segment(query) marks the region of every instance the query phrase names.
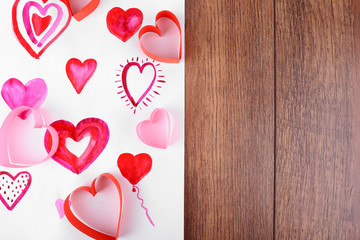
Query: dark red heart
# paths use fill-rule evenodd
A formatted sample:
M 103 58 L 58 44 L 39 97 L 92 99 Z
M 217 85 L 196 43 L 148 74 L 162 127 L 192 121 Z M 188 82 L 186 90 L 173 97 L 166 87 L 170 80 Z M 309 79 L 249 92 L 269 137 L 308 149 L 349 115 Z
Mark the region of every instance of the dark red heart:
M 145 153 L 142 153 L 135 156 L 129 153 L 124 153 L 119 156 L 118 161 L 118 166 L 122 175 L 133 185 L 135 185 L 149 173 L 152 167 L 152 161 L 151 156 Z
M 107 22 L 107 26 L 110 32 L 124 42 L 130 39 L 140 28 L 142 24 L 143 20 L 143 15 L 140 9 L 135 8 L 131 8 L 126 11 L 118 7 L 115 7 L 108 12 L 106 20 Z
M 108 143 L 109 137 L 109 130 L 107 124 L 103 120 L 95 118 L 88 118 L 79 122 L 75 128 L 73 124 L 64 120 L 60 120 L 53 123 L 51 125 L 57 132 L 59 136 L 59 144 L 58 149 L 52 157 L 54 160 L 66 168 L 77 174 L 79 174 L 90 166 L 102 152 Z M 66 146 L 66 139 L 70 138 L 77 142 L 81 141 L 85 136 L 90 136 L 89 144 L 83 154 L 79 157 L 71 153 Z M 52 139 L 50 133 L 47 131 L 45 135 L 45 147 L 48 152 L 50 151 L 52 144 Z
M 39 15 L 35 14 L 33 14 L 32 18 L 32 22 L 34 29 L 36 35 L 39 36 L 47 29 L 52 19 L 52 17 L 50 16 L 40 17 Z

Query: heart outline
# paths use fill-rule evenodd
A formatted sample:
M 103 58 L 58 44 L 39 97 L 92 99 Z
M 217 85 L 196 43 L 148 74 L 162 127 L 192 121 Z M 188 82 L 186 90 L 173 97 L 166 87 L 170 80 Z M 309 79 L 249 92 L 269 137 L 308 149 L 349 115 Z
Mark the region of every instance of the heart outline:
M 69 4 L 68 0 L 58 0 L 61 1 L 66 6 L 69 16 L 65 24 L 61 30 L 47 43 L 45 45 L 38 53 L 36 53 L 22 35 L 19 29 L 19 26 L 17 20 L 17 7 L 20 1 L 21 0 L 16 0 L 14 3 L 12 10 L 12 17 L 13 29 L 16 36 L 20 43 L 30 55 L 36 59 L 39 59 L 40 57 L 49 46 L 65 31 L 69 24 L 71 19 L 71 12 L 69 9 Z
M 152 88 L 155 82 L 157 75 L 156 69 L 153 63 L 149 62 L 147 62 L 141 65 L 137 62 L 129 62 L 124 68 L 122 74 L 122 84 L 124 88 L 124 90 L 128 98 L 135 108 L 136 107 L 137 107 L 145 97 L 150 91 Z M 154 70 L 154 75 L 153 79 L 146 90 L 136 102 L 135 101 L 130 92 L 127 85 L 127 76 L 128 70 L 133 66 L 137 66 L 140 72 L 141 73 L 142 73 L 145 67 L 148 66 L 152 66 L 152 67 Z
M 155 26 L 149 25 L 143 27 L 139 32 L 138 38 L 140 43 L 141 48 L 146 55 L 151 58 L 160 62 L 169 63 L 178 63 L 181 61 L 182 55 L 182 35 L 180 23 L 176 16 L 171 12 L 169 11 L 161 11 L 156 15 L 155 22 Z M 144 34 L 149 33 L 151 32 L 156 34 L 161 37 L 161 31 L 159 28 L 157 23 L 160 18 L 167 18 L 174 22 L 178 28 L 180 37 L 179 56 L 178 58 L 172 58 L 159 56 L 150 52 L 149 50 L 145 49 L 145 48 L 141 43 L 141 39 Z
M 64 204 L 64 211 L 65 215 L 68 220 L 74 227 L 88 236 L 100 240 L 114 240 L 118 239 L 120 230 L 120 226 L 123 208 L 123 204 L 124 200 L 123 199 L 121 185 L 114 176 L 109 173 L 104 173 L 99 176 L 92 181 L 91 187 L 85 186 L 80 187 L 71 192 L 67 197 Z M 112 181 L 115 185 L 117 189 L 119 195 L 120 207 L 119 217 L 116 236 L 112 236 L 101 232 L 87 225 L 78 218 L 75 215 L 72 211 L 70 205 L 70 199 L 73 193 L 80 191 L 85 191 L 90 193 L 94 198 L 97 193 L 95 185 L 96 181 L 101 177 L 105 177 Z

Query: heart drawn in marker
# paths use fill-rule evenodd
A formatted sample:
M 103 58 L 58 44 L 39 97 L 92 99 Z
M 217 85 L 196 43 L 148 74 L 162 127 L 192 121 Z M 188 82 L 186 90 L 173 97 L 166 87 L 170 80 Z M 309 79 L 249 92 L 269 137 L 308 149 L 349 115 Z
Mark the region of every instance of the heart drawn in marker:
M 16 36 L 21 44 L 28 52 L 34 58 L 38 59 L 43 53 L 65 30 L 69 24 L 71 19 L 71 13 L 69 9 L 69 5 L 68 0 L 59 0 L 47 1 L 35 0 L 31 1 L 27 0 L 16 0 L 13 6 L 12 15 L 13 28 Z
M 149 62 L 145 63 L 141 65 L 137 62 L 129 62 L 124 68 L 122 74 L 122 82 L 124 89 L 125 92 L 128 98 L 134 107 L 137 107 L 139 104 L 149 92 L 153 86 L 157 76 L 155 67 L 153 63 Z M 128 87 L 128 72 L 131 67 L 136 67 L 139 69 L 140 73 L 143 73 L 144 68 L 146 67 L 149 66 L 153 68 L 154 70 L 154 75 L 152 79 L 146 89 L 140 97 L 139 99 L 135 100 L 130 91 Z

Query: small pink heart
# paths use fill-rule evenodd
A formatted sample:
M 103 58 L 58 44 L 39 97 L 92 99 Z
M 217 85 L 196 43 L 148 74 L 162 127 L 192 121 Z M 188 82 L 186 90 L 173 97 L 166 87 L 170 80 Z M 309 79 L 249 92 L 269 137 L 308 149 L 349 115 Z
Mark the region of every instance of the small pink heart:
M 64 211 L 64 200 L 63 200 L 59 198 L 59 199 L 56 200 L 55 205 L 57 209 L 60 220 L 61 219 L 63 218 L 65 214 Z
M 77 93 L 80 94 L 86 84 L 92 76 L 96 69 L 97 65 L 97 64 L 96 60 L 92 59 L 88 59 L 83 63 L 79 60 L 75 58 L 72 58 L 67 62 L 66 67 L 66 72 L 68 77 Z
M 170 117 L 168 113 L 165 109 L 155 109 L 150 116 L 150 120 L 146 120 L 141 122 L 137 125 L 137 134 L 141 141 L 150 146 L 157 148 L 166 149 L 169 144 L 170 139 L 171 135 L 171 121 Z
M 43 79 L 38 78 L 31 80 L 24 85 L 17 79 L 12 78 L 7 81 L 4 84 L 1 91 L 1 95 L 7 104 L 12 110 L 18 107 L 25 106 L 30 107 L 36 109 L 40 107 L 46 99 L 48 90 L 47 89 L 47 85 Z M 31 112 L 27 111 L 18 116 L 22 119 L 26 119 Z

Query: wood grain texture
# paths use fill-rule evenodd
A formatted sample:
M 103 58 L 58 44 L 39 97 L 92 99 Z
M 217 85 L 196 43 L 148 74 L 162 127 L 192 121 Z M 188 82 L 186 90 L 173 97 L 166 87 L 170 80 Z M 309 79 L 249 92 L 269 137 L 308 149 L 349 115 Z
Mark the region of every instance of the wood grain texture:
M 339 0 L 277 0 L 275 13 L 276 25 L 276 170 L 275 239 L 360 239 L 360 130 L 360 85 L 359 70 L 360 66 L 359 51 L 359 1 Z
M 240 1 L 236 0 L 226 1 L 219 0 L 199 1 L 186 1 L 186 140 L 185 239 L 271 239 L 273 235 L 274 143 L 274 30 L 273 2 L 264 0 Z

